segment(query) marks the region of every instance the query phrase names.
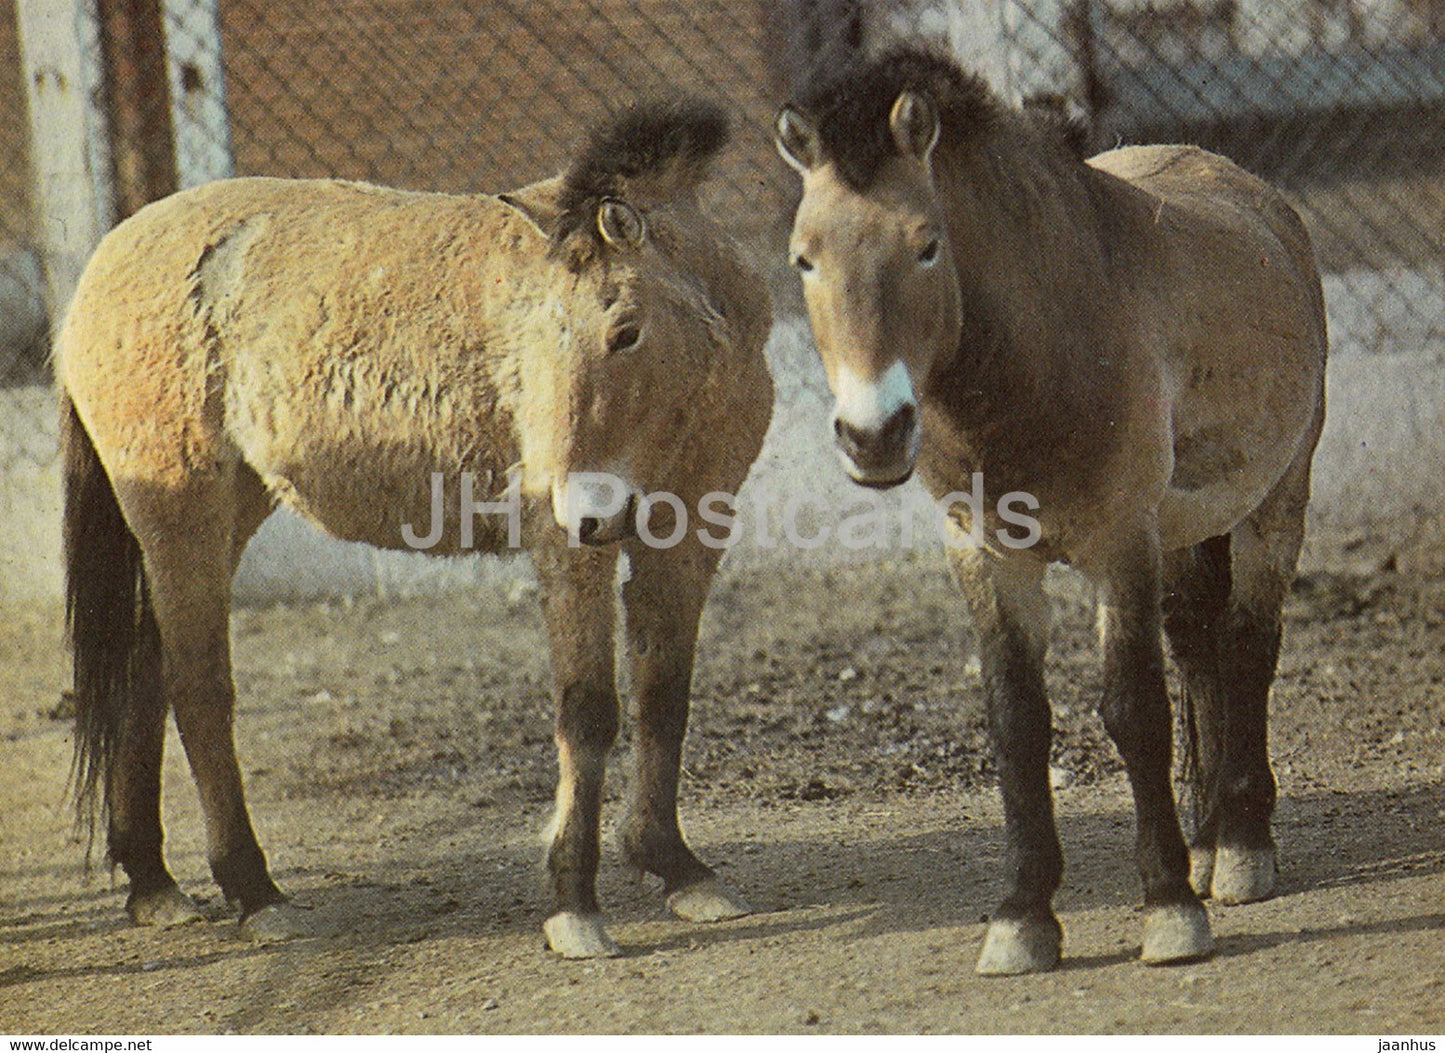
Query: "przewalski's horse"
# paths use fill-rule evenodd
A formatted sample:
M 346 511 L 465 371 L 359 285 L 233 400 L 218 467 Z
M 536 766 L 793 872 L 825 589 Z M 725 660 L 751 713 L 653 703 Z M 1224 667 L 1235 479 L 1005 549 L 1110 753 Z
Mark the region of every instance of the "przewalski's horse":
M 903 51 L 837 77 L 779 112 L 776 143 L 804 181 L 790 247 L 836 402 L 835 431 L 844 466 L 860 484 L 890 487 L 918 469 L 935 495 L 969 491 L 973 471 L 983 473 L 988 537 L 1022 539 L 994 514 L 1010 491 L 1034 495 L 1040 536 L 1032 547 L 958 545 L 951 554 L 981 640 L 983 674 L 1012 857 L 1011 885 L 990 925 L 977 969 L 984 974 L 1047 970 L 1059 960 L 1062 931 L 1050 905 L 1063 869 L 1047 773 L 1051 731 L 1043 672 L 1049 606 L 1041 585 L 1049 561 L 1070 562 L 1101 586 L 1105 684 L 1101 715 L 1125 762 L 1137 809 L 1137 853 L 1146 905 L 1142 958 L 1154 963 L 1208 955 L 1213 943 L 1198 892 L 1228 903 L 1269 896 L 1276 872 L 1270 821 L 1276 790 L 1266 751 L 1266 707 L 1280 642 L 1280 609 L 1301 544 L 1311 458 L 1323 419 L 1326 336 L 1320 282 L 1304 226 L 1277 193 L 1226 160 L 1186 146 L 1126 147 L 1083 161 L 1060 124 L 1005 108 L 978 79 L 923 53 Z M 1161 643 L 1161 620 L 1182 671 L 1196 740 L 1198 826 L 1190 862 L 1171 790 L 1171 723 Z M 954 504 L 951 520 L 960 541 L 972 525 L 967 505 Z
M 245 543 L 278 503 L 295 509 L 336 536 L 399 549 L 442 512 L 442 527 L 424 540 L 435 554 L 526 545 L 540 575 L 554 668 L 560 779 L 549 867 L 556 909 L 544 928 L 553 949 L 569 957 L 615 954 L 594 894 L 604 762 L 620 724 L 614 673 L 614 574 L 620 550 L 631 560 L 622 602 L 638 739 L 623 845 L 629 862 L 662 878 L 674 912 L 695 921 L 737 916 L 748 909 L 685 845 L 676 817 L 676 795 L 698 620 L 720 552 L 689 536 L 668 550 L 637 541 L 635 499 L 589 509 L 596 487 L 567 487 L 571 472 L 612 473 L 636 494 L 669 491 L 687 502 L 739 486 L 758 451 L 771 413 L 771 380 L 761 351 L 771 322 L 766 290 L 700 212 L 697 186 L 728 128 L 711 105 L 679 104 L 634 109 L 599 131 L 563 175 L 499 197 L 409 193 L 341 181 L 228 180 L 183 193 L 146 208 L 104 239 L 83 277 L 56 346 L 67 464 L 65 524 L 81 802 L 106 817 L 110 858 L 130 877 L 128 909 L 136 923 L 173 924 L 200 916 L 164 865 L 159 804 L 164 721 L 173 710 L 204 807 L 213 875 L 253 936 L 272 939 L 299 929 L 296 912 L 273 882 L 247 813 L 232 735 L 233 688 L 228 637 L 231 579 Z M 564 524 L 593 545 L 572 546 Z M 435 472 L 446 500 L 433 504 Z

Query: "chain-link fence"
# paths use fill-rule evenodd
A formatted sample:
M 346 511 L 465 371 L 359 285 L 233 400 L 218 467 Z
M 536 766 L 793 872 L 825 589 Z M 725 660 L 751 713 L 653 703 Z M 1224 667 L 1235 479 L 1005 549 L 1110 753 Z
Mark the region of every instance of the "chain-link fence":
M 42 280 L 40 256 L 32 220 L 26 104 L 13 3 L 0 5 L 0 159 L 0 233 L 0 387 L 38 380 L 46 342 L 46 321 L 41 292 Z
M 1325 277 L 1335 353 L 1386 352 L 1445 357 L 1445 0 L 1097 0 L 1093 2 L 1026 0 L 1014 4 L 1012 37 L 1026 89 L 1067 90 L 1087 103 L 1100 149 L 1122 141 L 1192 141 L 1228 156 L 1280 187 L 1305 216 Z
M 1014 99 L 1043 91 L 1069 96 L 1088 113 L 1100 148 L 1121 140 L 1194 140 L 1227 154 L 1282 186 L 1305 214 L 1330 281 L 1331 317 L 1336 348 L 1445 357 L 1445 0 L 694 0 L 315 0 L 304 5 L 241 0 L 71 0 L 98 21 L 102 66 L 94 102 L 104 112 L 116 213 L 125 214 L 137 200 L 219 175 L 344 176 L 415 188 L 499 191 L 556 171 L 589 124 L 628 101 L 686 91 L 718 97 L 734 114 L 736 134 L 715 183 L 713 209 L 763 259 L 779 258 L 794 179 L 771 153 L 770 117 L 789 85 L 814 63 L 907 36 L 950 49 Z M 26 145 L 28 79 L 17 42 L 17 13 L 38 0 L 0 0 L 0 195 L 0 386 L 43 380 L 45 348 L 40 269 L 46 250 L 33 202 L 30 159 L 54 144 Z

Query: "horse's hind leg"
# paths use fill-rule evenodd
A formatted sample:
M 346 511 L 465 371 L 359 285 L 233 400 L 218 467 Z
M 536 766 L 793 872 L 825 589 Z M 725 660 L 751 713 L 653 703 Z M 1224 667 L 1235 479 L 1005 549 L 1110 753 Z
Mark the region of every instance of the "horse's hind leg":
M 245 466 L 230 465 L 166 493 L 162 501 L 141 493 L 131 495 L 132 521 L 144 548 L 152 602 L 161 640 L 164 696 L 173 712 L 198 790 L 207 827 L 209 860 L 213 874 L 227 900 L 238 904 L 248 934 L 262 940 L 294 934 L 295 926 L 287 915 L 265 910 L 286 900 L 273 881 L 249 819 L 233 734 L 234 693 L 229 642 L 231 580 L 241 548 L 271 507 L 258 478 Z
M 68 396 L 62 396 L 62 446 L 65 458 L 65 505 L 63 525 L 67 586 L 67 626 L 74 659 L 78 793 L 82 819 L 94 813 L 96 791 L 103 792 L 109 860 L 124 869 L 129 880 L 127 910 L 135 924 L 169 926 L 201 919 L 199 907 L 181 891 L 164 861 L 161 813 L 161 782 L 167 705 L 162 691 L 159 635 L 143 572 L 144 561 L 140 545 L 124 516 L 109 474 Z
M 975 970 L 982 975 L 1008 975 L 1049 970 L 1059 963 L 1063 932 L 1052 908 L 1052 898 L 1062 879 L 1063 862 L 1048 779 L 1051 720 L 1044 679 L 1044 661 L 1048 637 L 1049 607 L 1043 588 L 1045 564 L 1023 557 L 1000 560 L 979 549 L 965 546 L 949 550 L 977 634 L 988 718 L 997 761 L 1012 874 L 1011 888 L 993 913 Z
M 748 904 L 693 853 L 684 840 L 677 818 L 677 794 L 699 620 L 719 555 L 690 536 L 678 545 L 664 551 L 637 544 L 629 547 L 632 575 L 623 589 L 632 702 L 636 731 L 628 811 L 621 838 L 627 860 L 639 869 L 662 878 L 669 908 L 684 920 L 708 922 L 740 917 L 752 911 Z
M 613 647 L 615 550 L 565 549 L 551 538 L 556 529 L 547 523 L 543 536 L 549 539 L 533 547 L 532 554 L 542 586 L 543 606 L 549 632 L 554 680 L 559 779 L 547 862 L 554 899 L 554 910 L 543 926 L 549 946 L 565 958 L 615 957 L 621 950 L 606 931 L 594 888 L 600 854 L 600 820 L 606 760 L 619 728 Z
M 1187 742 L 1186 764 L 1194 787 L 1194 829 L 1190 847 L 1192 885 L 1200 896 L 1208 896 L 1214 864 L 1218 817 L 1214 789 L 1217 785 L 1229 685 L 1222 666 L 1228 649 L 1229 599 L 1231 587 L 1230 538 L 1224 534 L 1170 555 L 1166 560 L 1163 600 L 1164 623 L 1183 682 L 1183 708 Z
M 107 786 L 108 848 L 111 861 L 122 866 L 130 882 L 126 908 L 134 924 L 167 927 L 198 921 L 204 916 L 198 905 L 179 888 L 164 861 L 161 813 L 161 778 L 167 711 L 158 675 L 151 684 L 137 684 L 135 703 L 121 718 L 117 743 L 117 759 Z M 135 654 L 134 669 L 159 672 L 160 655 Z M 153 647 L 155 638 L 147 633 L 143 643 Z
M 1214 683 L 1188 694 L 1197 819 L 1193 851 L 1195 888 L 1223 903 L 1244 903 L 1266 898 L 1273 892 L 1276 875 L 1276 853 L 1270 827 L 1277 789 L 1268 758 L 1267 710 L 1281 642 L 1281 609 L 1293 575 L 1303 535 L 1311 450 L 1306 449 L 1261 505 L 1233 530 L 1225 547 L 1227 602 L 1215 624 L 1216 670 Z

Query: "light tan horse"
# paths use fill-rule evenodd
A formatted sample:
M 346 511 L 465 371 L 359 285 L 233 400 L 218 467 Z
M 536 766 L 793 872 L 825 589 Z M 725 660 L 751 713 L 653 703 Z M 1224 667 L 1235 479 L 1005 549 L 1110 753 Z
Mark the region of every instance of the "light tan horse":
M 770 421 L 772 384 L 761 351 L 771 322 L 766 290 L 700 212 L 697 190 L 707 162 L 726 138 L 726 119 L 710 105 L 685 103 L 633 109 L 599 131 L 562 176 L 499 197 L 410 193 L 339 181 L 228 180 L 183 193 L 148 207 L 107 236 L 85 273 L 57 342 L 67 466 L 65 517 L 82 801 L 106 816 L 110 856 L 130 877 L 128 909 L 135 922 L 168 925 L 200 916 L 163 862 L 159 801 L 164 719 L 173 710 L 203 804 L 213 876 L 257 939 L 293 934 L 300 916 L 273 882 L 249 821 L 232 736 L 233 689 L 228 638 L 231 579 L 246 542 L 278 503 L 293 508 L 335 535 L 389 548 L 422 547 L 434 553 L 528 547 L 539 573 L 552 648 L 560 771 L 555 829 L 548 858 L 556 911 L 544 927 L 553 949 L 569 957 L 615 954 L 594 894 L 604 763 L 620 724 L 614 672 L 614 574 L 620 551 L 631 559 L 622 601 L 638 738 L 623 845 L 629 862 L 662 878 L 673 911 L 695 921 L 735 916 L 748 909 L 685 845 L 675 813 L 698 619 L 720 552 L 690 535 L 666 550 L 638 540 L 639 494 L 669 491 L 686 503 L 742 483 Z M 568 486 L 572 473 L 602 473 L 609 485 Z
M 1049 561 L 1072 563 L 1101 586 L 1105 661 L 1104 722 L 1123 757 L 1134 794 L 1146 912 L 1142 956 L 1151 963 L 1206 956 L 1213 943 L 1198 892 L 1228 903 L 1269 896 L 1276 872 L 1270 821 L 1276 790 L 1266 750 L 1266 705 L 1280 643 L 1280 609 L 1301 543 L 1312 453 L 1323 421 L 1326 332 L 1320 282 L 1304 226 L 1277 193 L 1224 159 L 1187 147 L 1124 148 L 1084 161 L 1059 123 L 1006 108 L 975 78 L 921 52 L 901 51 L 821 85 L 778 115 L 777 146 L 804 179 L 791 242 L 819 349 L 837 400 L 834 427 L 845 468 L 862 485 L 893 486 L 918 469 L 935 495 L 969 492 L 973 472 L 984 475 L 985 525 L 953 503 L 956 532 L 983 542 L 955 547 L 952 557 L 981 640 L 983 673 L 1013 859 L 1010 886 L 990 925 L 977 968 L 984 974 L 1047 970 L 1059 960 L 1062 934 L 1051 904 L 1063 870 L 1048 779 L 1050 719 L 1043 674 L 1049 608 L 1041 586 Z M 1183 673 L 1197 762 L 1193 875 L 1172 792 L 1170 715 L 1161 644 L 1161 620 Z M 1001 513 L 1019 492 L 1033 497 L 1033 528 L 1021 535 Z

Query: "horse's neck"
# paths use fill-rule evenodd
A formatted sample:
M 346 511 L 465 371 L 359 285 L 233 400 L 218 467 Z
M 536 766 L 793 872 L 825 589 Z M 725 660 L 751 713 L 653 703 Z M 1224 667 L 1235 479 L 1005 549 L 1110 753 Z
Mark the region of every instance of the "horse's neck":
M 1086 165 L 1027 148 L 1027 142 L 1013 139 L 944 167 L 943 176 L 956 182 L 939 188 L 957 202 L 955 240 L 961 244 L 964 327 L 951 360 L 939 363 L 930 381 L 931 394 L 982 457 L 1009 434 L 1014 442 L 1025 429 L 1041 444 L 1052 444 L 1080 416 L 1106 414 L 1123 365 L 1112 352 L 1114 327 L 1120 322 L 1111 285 L 1106 209 L 1101 213 L 1100 190 Z

